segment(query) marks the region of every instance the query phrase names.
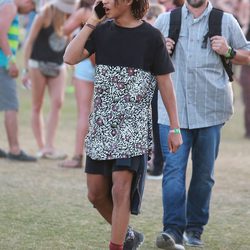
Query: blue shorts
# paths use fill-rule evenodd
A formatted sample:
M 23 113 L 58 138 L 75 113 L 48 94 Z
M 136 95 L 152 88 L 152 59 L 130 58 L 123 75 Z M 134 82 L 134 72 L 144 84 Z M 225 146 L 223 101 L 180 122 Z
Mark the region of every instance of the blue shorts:
M 91 62 L 90 59 L 87 58 L 79 63 L 75 66 L 74 77 L 81 80 L 92 81 L 92 82 L 94 81 L 95 69 L 95 68 Z

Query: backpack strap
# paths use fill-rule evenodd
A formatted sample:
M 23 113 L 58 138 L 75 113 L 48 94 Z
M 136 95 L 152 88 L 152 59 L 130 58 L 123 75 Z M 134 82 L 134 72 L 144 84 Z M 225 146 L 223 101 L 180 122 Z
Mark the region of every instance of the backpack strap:
M 221 36 L 222 32 L 222 20 L 224 12 L 220 9 L 212 8 L 212 9 L 209 16 L 208 27 L 208 32 L 204 37 L 202 45 L 202 48 L 207 48 L 207 44 L 208 38 L 212 38 L 211 37 L 216 35 Z M 182 7 L 179 7 L 171 11 L 170 16 L 170 20 L 169 33 L 168 37 L 174 40 L 175 42 L 171 55 L 172 56 L 175 50 L 176 45 L 178 41 L 181 28 Z M 220 55 L 224 68 L 228 75 L 230 81 L 232 82 L 233 80 L 233 76 L 232 65 L 231 61 L 226 59 L 225 57 Z
M 172 56 L 175 50 L 176 45 L 178 41 L 181 27 L 181 22 L 182 8 L 180 7 L 171 11 L 170 16 L 170 20 L 169 33 L 168 37 L 175 41 L 175 42 L 171 55 Z
M 221 29 L 222 23 L 222 19 L 224 12 L 222 10 L 214 8 L 212 8 L 211 12 L 210 12 L 208 24 L 209 26 L 209 37 L 211 37 L 217 35 L 221 36 L 222 32 L 222 27 Z
M 212 9 L 209 15 L 208 26 L 208 31 L 206 35 L 205 35 L 203 39 L 202 48 L 207 48 L 207 44 L 208 38 L 210 38 L 216 35 L 221 36 L 222 33 L 221 26 L 223 14 L 223 11 L 215 8 L 212 8 Z
M 206 48 L 207 44 L 207 39 L 217 35 L 220 36 L 221 36 L 222 32 L 222 20 L 224 12 L 221 10 L 214 8 L 213 8 L 210 13 L 209 17 L 208 26 L 209 31 L 208 32 L 204 37 L 203 43 L 201 47 Z M 233 80 L 233 76 L 232 65 L 231 61 L 226 59 L 224 56 L 220 55 L 221 60 L 223 64 L 224 68 L 228 75 L 230 82 L 234 81 Z

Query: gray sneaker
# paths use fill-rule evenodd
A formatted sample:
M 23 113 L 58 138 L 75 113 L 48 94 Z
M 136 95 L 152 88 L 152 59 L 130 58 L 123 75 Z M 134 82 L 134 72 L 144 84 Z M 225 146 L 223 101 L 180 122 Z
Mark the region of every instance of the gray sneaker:
M 198 247 L 202 248 L 204 245 L 203 241 L 201 239 L 201 233 L 195 231 L 192 231 L 188 232 L 184 232 L 184 236 L 183 234 L 185 245 L 193 247 Z
M 185 250 L 185 249 L 182 242 L 178 242 L 175 240 L 175 236 L 169 232 L 162 232 L 161 234 L 157 236 L 156 241 L 156 246 L 159 248 L 167 250 Z
M 24 152 L 25 151 L 20 150 L 20 153 L 18 154 L 13 154 L 9 152 L 7 155 L 7 158 L 10 160 L 18 161 L 27 162 L 33 162 L 37 161 L 37 158 L 29 155 Z
M 6 158 L 7 156 L 7 154 L 4 150 L 0 149 L 0 158 Z
M 123 250 L 135 250 L 139 249 L 139 247 L 143 244 L 144 240 L 144 235 L 141 233 L 134 230 L 130 227 L 128 227 L 128 229 L 124 243 Z

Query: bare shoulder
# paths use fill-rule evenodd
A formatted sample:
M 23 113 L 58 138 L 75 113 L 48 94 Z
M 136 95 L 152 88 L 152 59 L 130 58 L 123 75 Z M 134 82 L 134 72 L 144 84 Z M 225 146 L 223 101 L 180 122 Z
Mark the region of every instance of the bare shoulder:
M 51 24 L 52 20 L 52 16 L 53 14 L 51 5 L 47 5 L 39 14 L 38 12 L 37 19 L 38 19 L 37 22 L 45 28 L 49 26 Z
M 0 33 L 5 33 L 9 28 L 12 22 L 17 14 L 17 8 L 15 4 L 13 3 L 8 3 L 0 5 Z
M 12 20 L 16 14 L 17 16 L 17 8 L 15 4 L 13 3 L 15 2 L 8 2 L 6 3 L 0 4 L 0 16 L 1 20 L 3 17 L 3 20 L 10 17 L 13 17 Z
M 73 14 L 72 14 L 70 18 L 74 19 L 80 24 L 85 21 L 89 18 L 91 13 L 91 9 L 83 7 L 79 9 Z

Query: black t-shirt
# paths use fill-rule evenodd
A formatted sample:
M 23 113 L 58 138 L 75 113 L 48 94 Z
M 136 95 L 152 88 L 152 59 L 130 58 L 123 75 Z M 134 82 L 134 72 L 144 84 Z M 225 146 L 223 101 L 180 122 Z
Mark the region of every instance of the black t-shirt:
M 126 28 L 118 26 L 112 21 L 108 21 L 96 27 L 85 47 L 89 52 L 91 54 L 96 52 L 96 64 L 115 66 L 130 67 L 141 69 L 147 72 L 150 72 L 154 75 L 161 75 L 170 73 L 174 71 L 173 65 L 167 52 L 164 39 L 159 30 L 156 29 L 146 22 L 135 28 Z
M 90 121 L 89 132 L 86 138 L 86 154 L 93 159 L 100 160 L 124 158 L 128 158 L 147 153 L 152 147 L 152 127 L 150 106 L 156 83 L 156 76 L 171 73 L 174 69 L 171 61 L 166 49 L 165 42 L 160 32 L 149 24 L 145 22 L 136 28 L 125 28 L 117 26 L 113 21 L 107 21 L 96 28 L 87 42 L 85 47 L 91 54 L 96 52 L 96 63 L 94 89 L 94 107 L 90 117 Z

